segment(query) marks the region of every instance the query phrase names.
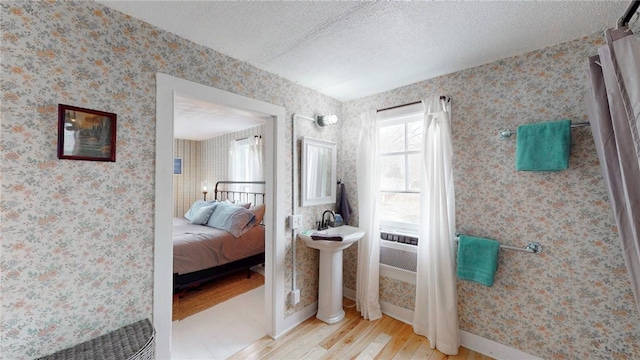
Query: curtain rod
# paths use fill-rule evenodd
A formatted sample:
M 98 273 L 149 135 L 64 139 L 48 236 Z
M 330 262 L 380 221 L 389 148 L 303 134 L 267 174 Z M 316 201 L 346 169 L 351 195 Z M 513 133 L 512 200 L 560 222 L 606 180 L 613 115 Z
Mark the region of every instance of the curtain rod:
M 244 140 L 249 139 L 249 137 L 245 137 L 243 138 L 235 139 L 235 141 L 240 141 Z M 260 135 L 255 135 L 252 137 L 257 138 L 262 138 L 262 136 Z
M 380 109 L 375 112 L 380 112 L 388 110 L 390 110 L 407 106 L 418 104 L 422 102 L 423 101 L 417 101 L 409 103 L 408 103 L 391 107 Z M 448 103 L 450 100 L 450 98 L 446 96 L 440 96 L 440 100 L 446 100 Z
M 640 6 L 640 0 L 633 0 L 627 9 L 622 17 L 618 20 L 617 25 L 618 28 L 626 26 L 634 15 Z

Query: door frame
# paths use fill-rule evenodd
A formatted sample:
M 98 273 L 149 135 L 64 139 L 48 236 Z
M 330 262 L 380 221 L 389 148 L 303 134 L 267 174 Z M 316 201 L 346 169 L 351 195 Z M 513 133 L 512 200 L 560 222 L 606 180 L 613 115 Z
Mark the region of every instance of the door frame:
M 274 338 L 286 330 L 284 326 L 285 288 L 284 284 L 285 262 L 285 178 L 278 179 L 277 174 L 285 174 L 285 108 L 162 73 L 156 73 L 156 136 L 155 217 L 153 307 L 153 322 L 156 332 L 156 356 L 161 359 L 170 359 L 171 353 L 173 252 L 172 241 L 173 193 L 173 166 L 174 95 L 181 95 L 234 108 L 260 113 L 272 117 L 265 124 L 265 171 L 266 193 L 268 197 L 267 208 L 264 219 L 266 227 L 265 237 L 265 325 L 267 334 Z

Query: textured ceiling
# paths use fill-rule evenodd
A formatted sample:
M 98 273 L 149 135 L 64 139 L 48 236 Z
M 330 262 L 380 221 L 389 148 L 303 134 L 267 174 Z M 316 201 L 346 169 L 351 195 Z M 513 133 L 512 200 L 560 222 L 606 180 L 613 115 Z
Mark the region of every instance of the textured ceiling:
M 363 97 L 427 79 L 568 41 L 613 26 L 629 5 L 630 1 L 497 1 L 466 2 L 448 1 L 429 2 L 291 1 L 285 2 L 169 1 L 98 1 L 103 4 L 188 39 L 342 101 Z

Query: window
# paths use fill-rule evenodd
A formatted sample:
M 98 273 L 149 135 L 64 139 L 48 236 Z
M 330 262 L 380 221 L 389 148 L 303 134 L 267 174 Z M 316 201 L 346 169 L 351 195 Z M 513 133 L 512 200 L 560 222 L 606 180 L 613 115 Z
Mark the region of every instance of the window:
M 417 229 L 420 213 L 420 164 L 422 144 L 423 120 L 422 112 L 415 114 L 384 117 L 378 121 L 380 168 L 380 221 L 382 227 L 409 230 L 408 233 L 414 233 Z
M 261 136 L 257 135 L 250 137 L 231 141 L 229 151 L 229 179 L 235 181 L 260 181 L 264 180 L 263 165 L 263 144 Z M 261 185 L 229 185 L 228 190 L 247 192 L 258 192 L 262 189 Z
M 380 183 L 379 214 L 381 231 L 380 248 L 380 275 L 387 277 L 415 284 L 415 273 L 417 265 L 418 226 L 420 214 L 420 183 L 421 159 L 424 112 L 422 103 L 382 112 L 378 114 L 379 153 L 380 159 Z

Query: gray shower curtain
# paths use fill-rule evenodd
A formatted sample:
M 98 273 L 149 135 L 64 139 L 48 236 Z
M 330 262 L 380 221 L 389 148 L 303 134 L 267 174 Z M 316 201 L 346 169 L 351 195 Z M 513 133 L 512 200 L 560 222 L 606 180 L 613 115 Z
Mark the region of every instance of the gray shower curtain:
M 640 310 L 640 134 L 640 39 L 630 30 L 625 27 L 604 32 L 607 44 L 598 49 L 598 55 L 589 58 L 590 91 L 585 96 L 588 114 L 602 170 L 607 186 L 622 246 L 628 273 L 638 309 Z

